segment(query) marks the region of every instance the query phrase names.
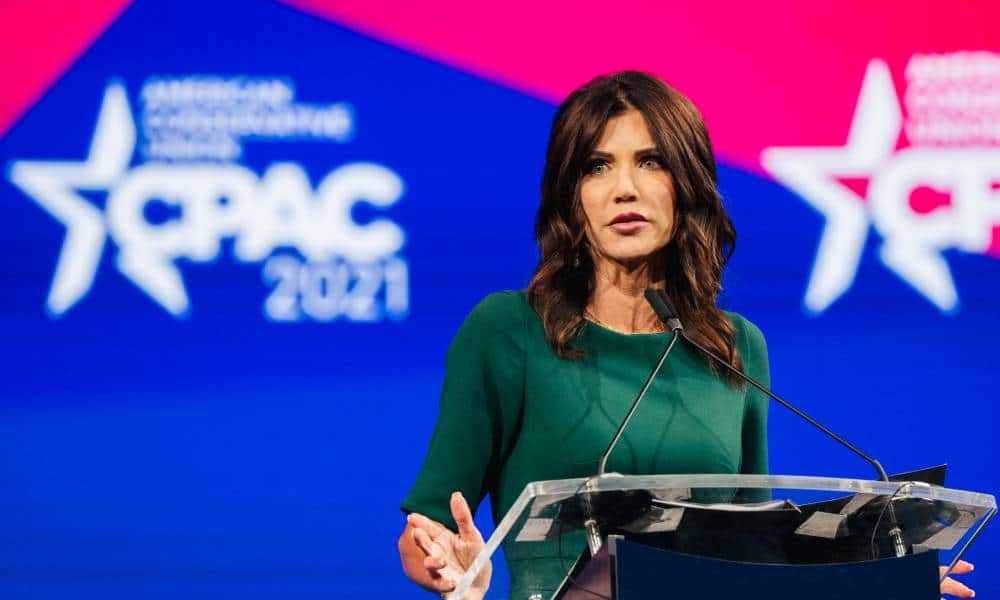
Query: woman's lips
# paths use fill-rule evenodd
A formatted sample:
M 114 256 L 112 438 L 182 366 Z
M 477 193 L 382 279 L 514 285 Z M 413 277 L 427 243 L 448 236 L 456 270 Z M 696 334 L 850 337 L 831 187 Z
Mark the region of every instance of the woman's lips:
M 611 229 L 620 234 L 630 234 L 639 231 L 642 227 L 648 223 L 643 216 L 635 213 L 625 213 L 616 216 L 609 225 Z
M 639 231 L 648 222 L 642 221 L 631 221 L 629 222 L 622 222 L 610 225 L 611 229 L 620 234 L 630 234 Z

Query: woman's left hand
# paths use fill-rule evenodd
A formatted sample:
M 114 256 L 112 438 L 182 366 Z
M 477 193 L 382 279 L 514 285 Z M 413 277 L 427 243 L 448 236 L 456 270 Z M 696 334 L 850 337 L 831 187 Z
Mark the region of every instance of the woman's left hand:
M 949 576 L 942 581 L 940 585 L 940 593 L 943 595 L 948 595 L 960 598 L 973 598 L 975 595 L 975 591 Z M 971 572 L 975 568 L 972 564 L 961 559 L 955 566 L 949 575 L 959 575 Z M 946 567 L 942 566 L 939 573 L 944 574 Z

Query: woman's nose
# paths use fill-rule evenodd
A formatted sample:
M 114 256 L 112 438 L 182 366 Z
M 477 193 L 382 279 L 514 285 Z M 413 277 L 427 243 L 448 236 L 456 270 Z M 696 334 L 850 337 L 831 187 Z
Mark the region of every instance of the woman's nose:
M 637 188 L 635 184 L 633 169 L 628 168 L 620 169 L 616 182 L 614 193 L 614 201 L 615 203 L 636 201 L 637 197 Z

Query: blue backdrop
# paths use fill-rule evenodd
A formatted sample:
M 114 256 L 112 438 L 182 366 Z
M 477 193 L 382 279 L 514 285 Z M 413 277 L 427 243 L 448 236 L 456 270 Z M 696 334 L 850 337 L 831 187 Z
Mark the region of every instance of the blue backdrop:
M 404 521 L 397 507 L 417 472 L 433 425 L 446 347 L 467 312 L 490 291 L 525 288 L 536 260 L 532 228 L 546 136 L 555 107 L 271 2 L 245 2 L 238 13 L 223 4 L 140 2 L 130 8 L 0 141 L 6 175 L 0 183 L 2 390 L 0 407 L 0 595 L 5 598 L 350 597 L 374 588 L 376 597 L 419 597 L 399 569 L 395 543 Z M 947 461 L 950 487 L 992 492 L 1000 481 L 994 466 L 993 344 L 1000 330 L 994 307 L 999 288 L 997 260 L 953 251 L 945 255 L 961 291 L 961 310 L 945 316 L 877 261 L 878 240 L 870 238 L 853 289 L 820 316 L 806 314 L 801 302 L 823 220 L 794 194 L 770 180 L 722 164 L 722 190 L 740 236 L 722 304 L 756 322 L 768 338 L 774 387 L 899 472 Z M 871 477 L 869 468 L 776 406 L 770 424 L 772 472 Z M 78 290 L 51 300 L 67 230 L 81 231 L 91 206 L 101 243 L 96 271 L 66 264 L 62 284 Z M 300 224 L 262 253 L 247 252 L 256 217 L 233 210 L 261 198 L 279 198 L 264 219 Z M 309 250 L 309 222 L 335 226 L 349 215 L 358 248 L 383 244 L 368 255 Z M 87 160 L 102 113 L 119 127 L 107 130 L 127 162 L 104 176 Z M 383 206 L 368 201 L 380 193 L 345 176 L 327 196 L 316 189 L 331 172 L 365 164 L 389 190 Z M 984 598 L 1000 590 L 987 558 L 997 551 L 996 534 L 987 531 L 972 553 L 982 567 L 972 582 Z M 128 191 L 155 162 L 137 213 L 128 216 Z M 128 251 L 145 242 L 164 246 L 127 267 Z M 296 196 L 341 216 L 325 220 L 296 204 Z M 114 114 L 116 89 L 126 92 L 128 112 Z M 243 182 L 216 193 L 210 182 L 228 177 Z M 159 116 L 151 101 L 158 89 L 165 94 Z M 137 129 L 133 144 L 123 132 L 131 121 Z

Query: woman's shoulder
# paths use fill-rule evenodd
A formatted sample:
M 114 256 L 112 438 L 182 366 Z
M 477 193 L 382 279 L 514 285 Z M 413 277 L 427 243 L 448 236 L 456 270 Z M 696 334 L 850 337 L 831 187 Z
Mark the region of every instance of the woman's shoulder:
M 744 373 L 755 379 L 766 387 L 771 384 L 769 359 L 767 345 L 763 334 L 758 326 L 743 316 L 735 312 L 723 311 L 733 324 L 736 330 L 736 343 L 742 359 Z M 759 394 L 755 390 L 754 395 L 762 405 L 761 410 L 766 412 L 767 396 Z
M 526 340 L 529 320 L 534 313 L 528 304 L 525 292 L 519 291 L 502 291 L 489 294 L 478 303 L 467 316 L 453 339 L 448 352 L 448 361 L 478 360 L 484 356 L 491 362 L 500 362 L 504 363 L 522 356 L 526 351 L 527 344 Z
M 466 325 L 470 325 L 495 330 L 505 330 L 515 326 L 520 327 L 524 324 L 526 319 L 533 311 L 528 303 L 526 290 L 506 290 L 491 293 L 484 298 L 475 306 L 466 319 Z
M 762 354 L 766 355 L 766 343 L 765 338 L 760 328 L 754 323 L 739 313 L 728 311 L 722 311 L 733 325 L 736 331 L 736 337 L 739 347 L 744 351 L 749 351 L 752 355 Z

